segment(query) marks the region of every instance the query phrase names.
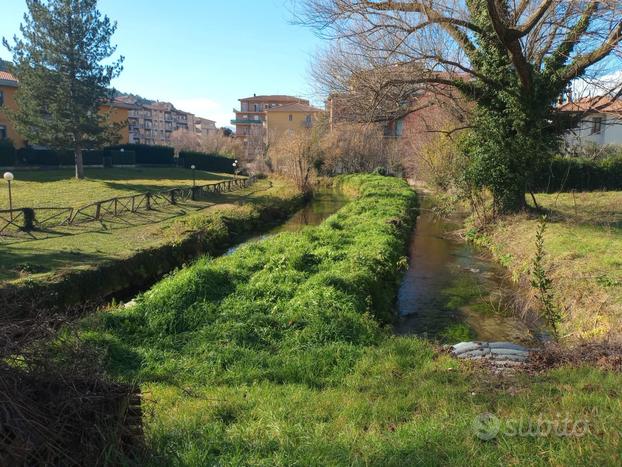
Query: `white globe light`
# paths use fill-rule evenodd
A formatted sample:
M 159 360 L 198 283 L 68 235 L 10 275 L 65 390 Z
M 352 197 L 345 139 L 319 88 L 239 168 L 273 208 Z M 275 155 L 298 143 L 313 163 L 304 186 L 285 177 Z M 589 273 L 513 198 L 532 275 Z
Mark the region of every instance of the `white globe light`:
M 9 181 L 9 182 L 14 180 L 14 176 L 13 173 L 9 172 L 5 172 L 3 176 L 4 180 Z
M 191 165 L 191 169 L 195 169 L 196 168 L 195 165 Z

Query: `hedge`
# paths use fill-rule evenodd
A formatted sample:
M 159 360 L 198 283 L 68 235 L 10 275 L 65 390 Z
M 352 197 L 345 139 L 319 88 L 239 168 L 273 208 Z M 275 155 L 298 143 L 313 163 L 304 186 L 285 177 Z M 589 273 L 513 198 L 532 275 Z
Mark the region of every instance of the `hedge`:
M 10 140 L 6 139 L 4 140 L 0 140 L 0 166 L 9 167 L 16 165 L 16 152 L 15 148 L 13 144 Z
M 548 169 L 539 173 L 533 185 L 533 191 L 538 192 L 579 191 L 608 190 L 622 190 L 622 158 L 613 158 L 598 160 L 592 160 L 581 158 L 556 157 L 551 163 Z
M 179 157 L 180 163 L 183 167 L 188 168 L 192 165 L 195 165 L 197 169 L 213 172 L 226 173 L 234 173 L 233 159 L 218 155 L 188 151 L 182 151 Z
M 135 154 L 135 164 L 156 165 L 175 165 L 176 161 L 174 155 L 174 149 L 170 147 L 164 146 L 136 144 L 125 144 L 107 147 L 108 150 L 117 150 L 124 149 L 125 153 L 130 151 Z
M 70 166 L 75 164 L 75 157 L 73 151 L 67 150 L 50 150 L 48 149 L 38 150 L 30 148 L 17 149 L 17 158 L 21 165 L 44 166 Z M 103 165 L 103 151 L 83 151 L 83 161 L 84 165 Z

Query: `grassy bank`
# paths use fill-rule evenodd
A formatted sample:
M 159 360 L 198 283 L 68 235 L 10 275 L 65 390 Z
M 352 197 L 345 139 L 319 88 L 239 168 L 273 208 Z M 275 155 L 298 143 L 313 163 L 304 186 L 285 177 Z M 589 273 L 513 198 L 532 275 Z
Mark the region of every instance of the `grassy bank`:
M 172 188 L 192 185 L 193 175 L 191 170 L 180 168 L 126 168 L 86 168 L 86 180 L 75 180 L 75 171 L 71 169 L 27 170 L 16 170 L 13 184 L 13 204 L 14 208 L 27 207 L 79 207 L 95 201 L 150 191 L 160 191 Z M 233 178 L 228 174 L 219 174 L 197 170 L 195 174 L 197 184 L 208 184 Z M 3 195 L 0 199 L 0 209 L 8 209 L 8 198 Z
M 585 339 L 590 340 L 622 335 L 622 231 L 622 192 L 592 192 L 586 193 L 536 194 L 537 203 L 547 214 L 549 220 L 545 234 L 546 263 L 553 285 L 556 300 L 564 310 L 564 319 L 560 333 L 570 340 Z M 503 219 L 480 241 L 489 247 L 500 261 L 511 270 L 515 278 L 526 280 L 535 249 L 535 234 L 538 216 L 522 214 Z
M 622 422 L 622 376 L 592 368 L 563 368 L 535 375 L 495 376 L 442 354 L 423 338 L 395 337 L 382 324 L 389 322 L 413 217 L 415 194 L 400 180 L 373 176 L 356 176 L 343 179 L 343 187 L 358 197 L 318 227 L 246 245 L 227 257 L 201 261 L 156 285 L 132 308 L 96 315 L 83 322 L 83 340 L 99 350 L 110 377 L 140 382 L 145 394 L 145 425 L 149 457 L 140 464 L 167 465 L 545 465 L 619 465 L 620 426 Z M 479 413 L 493 413 L 500 419 L 500 432 L 487 441 L 477 437 L 473 427 Z M 556 431 L 543 432 L 549 422 Z
M 261 180 L 247 189 L 224 194 L 213 194 L 202 209 L 186 209 L 182 206 L 170 207 L 174 212 L 164 209 L 149 214 L 149 219 L 143 219 L 139 214 L 99 223 L 95 226 L 63 235 L 6 244 L 0 253 L 3 269 L 0 278 L 5 280 L 0 290 L 0 306 L 16 311 L 31 307 L 30 302 L 46 307 L 74 303 L 149 283 L 164 274 L 201 254 L 217 254 L 248 232 L 259 232 L 286 218 L 302 205 L 302 199 L 291 185 L 281 180 Z

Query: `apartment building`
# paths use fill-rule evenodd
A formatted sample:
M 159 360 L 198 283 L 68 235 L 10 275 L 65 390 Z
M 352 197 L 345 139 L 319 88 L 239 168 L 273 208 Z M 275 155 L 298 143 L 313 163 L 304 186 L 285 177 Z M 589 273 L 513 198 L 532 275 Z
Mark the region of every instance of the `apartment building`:
M 251 97 L 239 99 L 240 105 L 240 109 L 232 109 L 236 116 L 230 123 L 236 126 L 235 137 L 243 140 L 247 159 L 253 159 L 260 155 L 265 146 L 266 131 L 265 124 L 267 116 L 267 111 L 281 106 L 293 104 L 302 104 L 308 106 L 310 101 L 292 96 L 282 95 L 263 95 L 257 96 L 256 94 Z
M 170 138 L 172 133 L 177 130 L 191 131 L 196 132 L 196 117 L 191 113 L 178 110 L 171 103 L 163 102 L 157 102 L 152 104 L 142 105 L 138 104 L 135 98 L 125 96 L 118 99 L 120 99 L 127 104 L 135 106 L 129 111 L 128 120 L 129 142 L 133 144 L 162 145 L 166 145 L 170 143 Z
M 15 93 L 18 86 L 18 82 L 13 75 L 5 71 L 0 71 L 0 140 L 10 139 L 17 148 L 23 147 L 26 143 L 24 139 L 16 132 L 3 109 L 7 109 L 16 110 Z
M 204 136 L 208 136 L 216 134 L 219 130 L 216 126 L 216 122 L 208 119 L 199 117 L 195 117 L 194 120 L 195 132 L 199 135 Z
M 265 141 L 266 143 L 279 137 L 284 134 L 312 128 L 316 124 L 317 120 L 324 112 L 323 110 L 303 103 L 294 103 L 273 107 L 266 110 L 266 118 L 264 123 L 265 135 Z

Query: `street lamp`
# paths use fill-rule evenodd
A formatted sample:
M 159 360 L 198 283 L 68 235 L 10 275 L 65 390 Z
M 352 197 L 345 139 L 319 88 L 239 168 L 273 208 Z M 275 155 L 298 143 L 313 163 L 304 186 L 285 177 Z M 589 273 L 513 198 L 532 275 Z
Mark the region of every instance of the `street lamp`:
M 238 160 L 235 160 L 232 165 L 234 169 L 234 179 L 237 179 L 238 169 Z
M 196 186 L 196 180 L 195 171 L 196 167 L 193 163 L 190 168 L 192 169 L 193 179 L 193 187 Z
M 8 182 L 9 204 L 9 214 L 11 222 L 13 220 L 12 205 L 12 200 L 11 183 L 14 179 L 14 177 L 13 173 L 9 172 L 5 172 L 3 176 L 4 180 Z

